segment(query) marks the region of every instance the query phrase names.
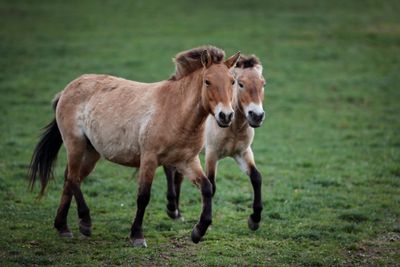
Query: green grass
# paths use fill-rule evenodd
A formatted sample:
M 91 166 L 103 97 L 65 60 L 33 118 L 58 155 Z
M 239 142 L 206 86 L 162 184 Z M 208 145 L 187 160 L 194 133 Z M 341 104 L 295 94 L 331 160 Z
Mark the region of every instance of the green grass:
M 400 263 L 400 24 L 400 5 L 398 1 L 266 1 L 178 1 L 168 5 L 161 1 L 67 1 L 3 1 L 0 6 L 0 261 L 2 266 L 67 265 L 99 266 L 103 265 L 242 266 L 394 266 Z M 218 190 L 213 203 L 213 226 L 200 244 L 195 245 L 189 240 L 190 232 L 200 213 L 200 192 L 186 180 L 183 185 L 181 205 L 185 222 L 173 222 L 165 213 L 165 177 L 159 168 L 152 190 L 152 198 L 145 215 L 144 226 L 149 247 L 144 249 L 131 248 L 127 239 L 135 208 L 136 184 L 132 169 L 101 161 L 83 185 L 94 223 L 93 236 L 87 239 L 79 237 L 75 204 L 70 208 L 69 224 L 76 236 L 71 240 L 59 239 L 52 226 L 62 187 L 62 175 L 65 164 L 65 149 L 61 151 L 56 171 L 57 179 L 49 185 L 47 196 L 40 201 L 35 200 L 39 187 L 31 194 L 27 189 L 26 172 L 40 129 L 53 118 L 50 100 L 70 81 L 83 73 L 106 73 L 140 81 L 156 81 L 168 78 L 173 71 L 171 57 L 180 51 L 204 44 L 211 44 L 221 47 L 230 55 L 238 50 L 258 55 L 264 64 L 267 85 L 265 104 L 267 119 L 262 127 L 257 130 L 253 146 L 258 167 L 263 176 L 264 211 L 261 228 L 254 233 L 247 229 L 246 220 L 251 211 L 252 193 L 250 183 L 229 158 L 220 163 L 217 182 Z

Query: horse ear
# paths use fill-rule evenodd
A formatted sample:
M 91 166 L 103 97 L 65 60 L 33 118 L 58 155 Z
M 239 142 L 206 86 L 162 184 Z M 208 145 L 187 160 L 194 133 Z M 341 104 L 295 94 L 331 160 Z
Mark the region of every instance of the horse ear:
M 235 66 L 240 57 L 240 51 L 238 52 L 234 55 L 227 59 L 224 63 L 228 68 L 231 68 Z
M 201 54 L 201 61 L 202 65 L 206 68 L 210 67 L 212 63 L 211 57 L 208 51 L 209 50 L 204 50 Z

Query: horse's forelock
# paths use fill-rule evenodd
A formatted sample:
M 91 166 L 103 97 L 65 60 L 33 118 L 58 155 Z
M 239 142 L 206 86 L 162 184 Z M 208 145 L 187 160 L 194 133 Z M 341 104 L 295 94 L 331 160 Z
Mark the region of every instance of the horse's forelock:
M 192 59 L 197 60 L 201 58 L 201 55 L 204 50 L 202 51 L 189 51 L 187 54 L 187 58 L 188 58 Z
M 241 55 L 240 59 L 239 60 L 236 65 L 237 68 L 251 68 L 255 66 L 256 65 L 261 65 L 261 63 L 259 59 L 254 55 L 249 56 Z
M 176 64 L 176 70 L 171 79 L 173 80 L 177 80 L 183 77 L 188 75 L 198 69 L 202 68 L 201 57 L 202 54 L 206 49 L 209 54 L 213 64 L 223 63 L 222 62 L 225 56 L 225 52 L 223 50 L 213 46 L 203 46 L 186 51 L 181 52 L 176 55 L 174 59 L 174 63 Z

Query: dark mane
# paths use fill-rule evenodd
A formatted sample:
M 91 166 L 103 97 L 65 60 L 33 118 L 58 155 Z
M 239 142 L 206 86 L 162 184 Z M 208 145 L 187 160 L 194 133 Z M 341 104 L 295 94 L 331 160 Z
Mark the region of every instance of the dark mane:
M 204 50 L 207 50 L 211 57 L 212 63 L 221 63 L 225 56 L 225 52 L 217 47 L 211 46 L 203 46 L 178 53 L 173 60 L 175 64 L 176 68 L 175 72 L 169 80 L 178 80 L 199 69 L 202 67 L 201 59 L 201 55 Z
M 254 55 L 247 56 L 243 55 L 242 54 L 239 60 L 236 64 L 236 67 L 239 68 L 251 68 L 255 66 L 256 65 L 261 65 L 261 63 L 259 59 Z

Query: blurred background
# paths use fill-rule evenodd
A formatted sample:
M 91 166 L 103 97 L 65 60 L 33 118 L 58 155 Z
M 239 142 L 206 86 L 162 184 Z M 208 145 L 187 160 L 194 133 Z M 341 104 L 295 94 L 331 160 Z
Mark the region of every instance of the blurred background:
M 0 0 L 0 226 L 0 259 L 6 266 L 23 265 L 245 265 L 317 266 L 345 265 L 396 265 L 400 260 L 400 188 L 400 89 L 400 1 L 156 1 L 44 1 Z M 252 193 L 249 180 L 229 158 L 220 162 L 217 181 L 218 191 L 214 200 L 214 219 L 212 229 L 198 246 L 189 241 L 190 231 L 200 212 L 200 192 L 187 181 L 183 183 L 182 206 L 185 222 L 172 222 L 165 214 L 165 181 L 161 169 L 157 173 L 144 223 L 149 246 L 147 250 L 132 249 L 126 240 L 135 208 L 136 185 L 131 169 L 101 161 L 83 186 L 94 222 L 94 236 L 87 240 L 78 237 L 75 205 L 70 208 L 69 224 L 77 237 L 70 240 L 60 240 L 52 228 L 52 222 L 57 208 L 63 182 L 62 175 L 65 164 L 65 150 L 61 151 L 56 171 L 58 178 L 49 185 L 47 196 L 41 201 L 35 201 L 38 185 L 32 194 L 27 191 L 26 171 L 41 128 L 53 118 L 50 100 L 72 80 L 84 73 L 104 73 L 144 82 L 153 82 L 169 78 L 175 69 L 171 59 L 178 52 L 209 43 L 224 49 L 228 57 L 239 50 L 245 54 L 255 54 L 261 59 L 267 84 L 264 106 L 268 116 L 263 126 L 257 130 L 253 148 L 258 167 L 263 175 L 264 208 L 262 226 L 255 234 L 247 229 L 246 220 L 251 211 Z

